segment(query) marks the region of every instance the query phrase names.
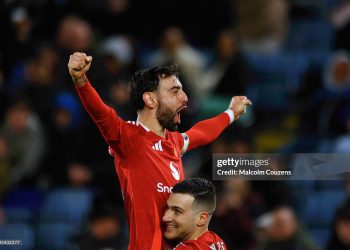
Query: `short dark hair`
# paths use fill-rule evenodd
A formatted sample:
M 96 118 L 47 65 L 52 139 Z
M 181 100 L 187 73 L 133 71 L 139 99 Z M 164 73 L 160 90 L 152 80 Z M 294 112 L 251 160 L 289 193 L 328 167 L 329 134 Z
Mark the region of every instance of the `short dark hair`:
M 132 106 L 138 111 L 144 108 L 143 94 L 146 92 L 151 92 L 156 91 L 159 85 L 160 80 L 174 75 L 174 76 L 178 77 L 179 73 L 178 67 L 175 65 L 167 65 L 169 66 L 160 67 L 148 68 L 137 71 L 133 76 L 129 84 L 130 88 L 130 98 Z
M 201 178 L 188 178 L 176 184 L 172 189 L 172 193 L 188 194 L 194 197 L 194 201 L 193 205 L 203 207 L 211 214 L 215 211 L 216 205 L 216 192 L 213 183 L 205 179 Z

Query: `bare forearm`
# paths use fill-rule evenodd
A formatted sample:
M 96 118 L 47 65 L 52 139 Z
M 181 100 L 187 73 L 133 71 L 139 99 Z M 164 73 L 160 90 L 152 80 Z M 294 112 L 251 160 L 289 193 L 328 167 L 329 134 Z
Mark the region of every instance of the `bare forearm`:
M 86 75 L 85 75 L 81 77 L 76 79 L 73 79 L 74 85 L 75 83 L 76 88 L 80 88 L 84 86 L 86 83 L 87 81 L 88 83 L 88 79 Z

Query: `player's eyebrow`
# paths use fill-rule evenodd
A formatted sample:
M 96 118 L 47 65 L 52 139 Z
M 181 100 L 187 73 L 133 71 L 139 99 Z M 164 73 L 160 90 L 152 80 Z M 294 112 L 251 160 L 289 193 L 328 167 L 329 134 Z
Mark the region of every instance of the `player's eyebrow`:
M 181 207 L 177 206 L 169 206 L 169 208 L 173 210 L 177 210 L 181 212 L 184 212 L 184 208 L 183 210 Z
M 180 89 L 183 87 L 176 85 L 174 86 L 173 86 L 169 89 L 170 91 L 175 89 L 176 90 Z

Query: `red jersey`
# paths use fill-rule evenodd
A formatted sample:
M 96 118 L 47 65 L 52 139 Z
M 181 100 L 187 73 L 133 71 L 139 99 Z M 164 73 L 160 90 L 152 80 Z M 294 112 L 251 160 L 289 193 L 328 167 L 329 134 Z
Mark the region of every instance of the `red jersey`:
M 218 235 L 213 232 L 209 231 L 207 231 L 198 238 L 198 239 L 194 240 L 190 240 L 179 243 L 174 249 L 175 250 L 227 250 L 227 248 L 224 242 Z
M 164 249 L 161 245 L 162 237 L 161 224 L 166 202 L 173 186 L 178 182 L 184 179 L 182 164 L 180 157 L 180 153 L 184 145 L 184 138 L 177 132 L 166 132 L 165 138 L 160 137 L 140 124 L 134 122 L 127 123 L 119 119 L 119 125 L 121 130 L 120 137 L 123 142 L 115 146 L 111 146 L 115 156 L 115 164 L 123 194 L 125 207 L 127 212 L 128 222 L 130 226 L 130 242 L 129 249 Z M 113 124 L 117 124 L 115 120 Z
M 162 236 L 161 224 L 165 209 L 166 201 L 171 191 L 172 186 L 184 179 L 181 156 L 187 149 L 194 148 L 200 145 L 206 144 L 215 139 L 230 122 L 230 116 L 224 113 L 213 119 L 210 123 L 215 129 L 208 135 L 207 123 L 200 124 L 189 131 L 188 135 L 175 132 L 165 131 L 165 137 L 160 137 L 140 123 L 123 121 L 112 108 L 105 105 L 88 81 L 83 87 L 77 88 L 80 98 L 85 108 L 98 127 L 108 145 L 111 153 L 114 157 L 114 161 L 123 194 L 124 204 L 127 214 L 127 220 L 129 225 L 130 237 L 129 250 L 156 250 L 165 249 L 165 242 Z M 189 145 L 190 137 L 192 141 Z

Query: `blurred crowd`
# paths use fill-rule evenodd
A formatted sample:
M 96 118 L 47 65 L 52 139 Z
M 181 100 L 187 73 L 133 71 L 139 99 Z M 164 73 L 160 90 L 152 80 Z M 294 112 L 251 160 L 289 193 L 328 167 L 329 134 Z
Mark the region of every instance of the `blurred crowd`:
M 126 249 L 128 240 L 123 203 L 117 177 L 107 147 L 98 131 L 81 106 L 67 69 L 69 55 L 77 50 L 93 56 L 93 63 L 88 75 L 91 82 L 107 103 L 116 109 L 124 120 L 135 120 L 136 113 L 129 104 L 128 81 L 137 69 L 176 63 L 181 70 L 181 80 L 190 100 L 180 131 L 186 130 L 197 121 L 217 114 L 226 109 L 232 95 L 247 95 L 253 102 L 253 108 L 211 145 L 186 155 L 183 160 L 186 176 L 200 176 L 212 179 L 212 153 L 350 153 L 350 0 L 278 0 L 166 1 L 108 0 L 94 1 L 72 0 L 5 0 L 0 2 L 0 17 L 3 37 L 0 42 L 0 238 L 16 235 L 24 241 L 23 249 Z M 211 226 L 225 241 L 230 249 L 238 250 L 321 249 L 335 250 L 350 249 L 350 183 L 345 181 L 250 181 L 241 179 L 218 182 L 218 202 Z

